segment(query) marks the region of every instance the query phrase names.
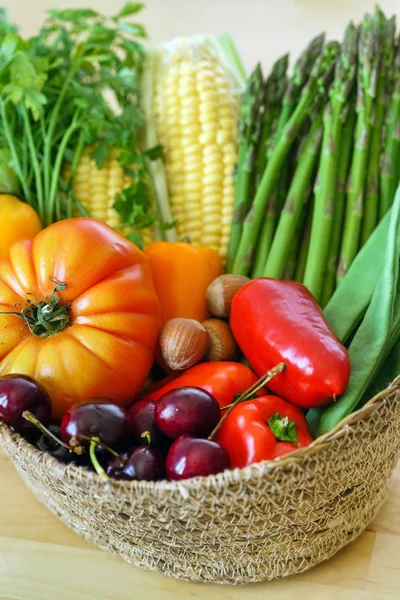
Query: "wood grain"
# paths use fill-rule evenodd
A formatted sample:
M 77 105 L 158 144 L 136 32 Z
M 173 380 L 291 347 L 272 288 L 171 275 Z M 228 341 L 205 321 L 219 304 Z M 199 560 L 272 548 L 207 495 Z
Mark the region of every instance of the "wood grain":
M 130 600 L 144 597 L 148 600 L 181 600 L 211 597 L 215 600 L 305 600 L 389 600 L 400 599 L 400 464 L 396 471 L 393 486 L 389 499 L 380 514 L 363 535 L 330 560 L 307 572 L 289 579 L 248 586 L 226 587 L 179 582 L 134 567 L 113 556 L 93 548 L 62 524 L 43 507 L 36 500 L 19 478 L 12 465 L 4 455 L 0 455 L 0 600 Z

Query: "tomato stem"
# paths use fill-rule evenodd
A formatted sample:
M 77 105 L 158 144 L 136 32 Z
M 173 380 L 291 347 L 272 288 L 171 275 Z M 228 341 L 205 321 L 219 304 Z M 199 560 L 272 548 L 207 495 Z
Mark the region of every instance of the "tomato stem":
M 221 410 L 227 409 L 225 413 L 217 424 L 214 429 L 211 433 L 208 438 L 209 440 L 213 440 L 225 420 L 234 407 L 241 402 L 246 400 L 253 394 L 259 390 L 265 385 L 274 377 L 280 373 L 284 372 L 286 369 L 286 363 L 281 362 L 266 373 L 256 382 L 252 386 L 237 397 L 234 402 L 227 406 L 222 408 Z
M 30 293 L 34 300 L 28 299 L 27 304 L 24 308 L 19 304 L 14 305 L 19 307 L 20 311 L 13 311 L 1 312 L 0 314 L 12 314 L 22 319 L 32 334 L 39 337 L 46 338 L 63 330 L 70 322 L 70 304 L 61 304 L 61 298 L 57 297 L 57 293 L 65 290 L 67 286 L 51 278 L 48 278 L 56 285 L 49 299 L 46 297 L 41 302 L 34 294 Z

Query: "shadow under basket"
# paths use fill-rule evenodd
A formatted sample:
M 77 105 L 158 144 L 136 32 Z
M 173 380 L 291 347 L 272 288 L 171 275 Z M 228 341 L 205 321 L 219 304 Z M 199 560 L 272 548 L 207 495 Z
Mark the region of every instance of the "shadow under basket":
M 89 542 L 117 555 L 137 566 L 185 580 L 232 584 L 254 582 L 292 575 L 303 571 L 330 557 L 358 536 L 375 517 L 387 496 L 400 449 L 400 380 L 396 381 L 391 387 L 374 397 L 360 410 L 344 420 L 330 433 L 317 439 L 311 446 L 271 462 L 267 461 L 216 475 L 179 482 L 135 482 L 103 481 L 98 475 L 83 468 L 62 464 L 52 457 L 38 450 L 4 424 L 0 424 L 0 446 L 11 459 L 25 483 L 48 509 Z

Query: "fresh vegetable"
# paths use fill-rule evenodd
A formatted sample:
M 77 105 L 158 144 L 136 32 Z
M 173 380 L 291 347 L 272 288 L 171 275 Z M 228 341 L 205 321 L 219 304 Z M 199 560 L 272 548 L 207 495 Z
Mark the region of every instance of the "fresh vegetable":
M 293 240 L 299 226 L 304 208 L 308 198 L 308 192 L 318 155 L 322 134 L 322 115 L 318 113 L 307 136 L 300 159 L 293 177 L 281 215 L 274 235 L 270 252 L 264 253 L 264 268 L 259 272 L 255 272 L 253 276 L 263 276 L 277 278 L 282 278 L 290 255 L 291 247 L 287 240 Z
M 98 167 L 102 167 L 110 157 L 118 161 L 120 167 L 129 180 L 129 187 L 119 190 L 116 181 L 104 182 L 104 172 L 98 174 L 95 181 L 86 178 L 87 185 L 92 185 L 88 192 L 101 204 L 113 202 L 102 194 L 102 188 L 117 192 L 113 206 L 120 216 L 122 226 L 138 229 L 147 228 L 152 222 L 160 220 L 159 211 L 154 204 L 146 163 L 160 155 L 160 148 L 154 148 L 145 152 L 141 151 L 139 137 L 144 118 L 138 100 L 138 76 L 143 65 L 144 49 L 137 39 L 142 40 L 147 34 L 142 26 L 131 22 L 130 18 L 142 8 L 141 4 L 129 2 L 117 14 L 109 19 L 93 9 L 81 10 L 52 10 L 36 36 L 26 39 L 14 32 L 4 38 L 0 46 L 1 73 L 0 78 L 0 148 L 6 150 L 10 156 L 9 165 L 16 174 L 25 200 L 36 209 L 43 225 L 72 215 L 75 209 L 87 216 L 87 212 L 74 193 L 75 175 L 85 179 L 85 169 L 80 160 L 88 161 L 88 151 Z M 66 163 L 70 165 L 67 179 L 61 177 Z M 75 186 L 75 191 L 79 192 L 85 184 L 81 179 Z M 4 187 L 0 179 L 0 190 Z
M 159 304 L 154 290 L 149 266 L 142 252 L 119 234 L 98 221 L 83 218 L 61 221 L 40 232 L 32 241 L 17 242 L 10 250 L 10 261 L 0 262 L 0 329 L 2 340 L 0 355 L 0 374 L 21 373 L 34 376 L 49 392 L 53 405 L 53 417 L 60 417 L 71 404 L 95 397 L 105 397 L 122 405 L 128 404 L 140 391 L 153 363 L 160 326 Z
M 222 273 L 222 263 L 216 251 L 204 246 L 197 247 L 185 242 L 180 242 L 172 244 L 165 242 L 155 242 L 144 250 L 150 266 L 156 291 L 161 304 L 161 310 L 162 324 L 176 317 L 192 319 L 199 321 L 204 320 L 208 315 L 206 300 L 206 290 L 210 283 Z
M 294 143 L 296 136 L 318 100 L 324 89 L 330 83 L 339 47 L 337 43 L 332 42 L 328 44 L 314 64 L 309 78 L 302 91 L 297 107 L 287 122 L 279 138 L 271 155 L 255 195 L 253 203 L 249 213 L 244 219 L 242 235 L 234 263 L 233 272 L 244 275 L 248 273 L 251 266 L 257 240 L 261 229 L 269 198 L 277 182 L 282 167 Z
M 249 210 L 251 203 L 251 181 L 256 157 L 258 138 L 260 134 L 260 112 L 263 116 L 264 89 L 263 76 L 260 64 L 258 63 L 250 76 L 245 90 L 242 96 L 238 133 L 238 158 L 236 170 L 234 207 L 228 246 L 228 269 L 232 270 L 234 259 L 241 236 L 243 219 Z M 264 149 L 265 156 L 268 149 Z
M 345 343 L 361 321 L 371 301 L 376 286 L 384 267 L 385 257 L 390 221 L 390 212 L 383 219 L 355 259 L 345 277 L 325 308 L 324 313 L 330 325 L 341 341 Z
M 339 151 L 345 112 L 345 107 L 353 87 L 356 75 L 357 37 L 357 29 L 352 22 L 347 28 L 344 39 L 336 66 L 334 79 L 329 91 L 329 101 L 324 112 L 322 145 L 317 177 L 314 189 L 314 203 L 310 245 L 304 277 L 304 284 L 311 292 L 317 301 L 321 301 L 324 279 L 327 263 L 334 219 L 335 207 L 333 201 L 335 194 L 339 156 Z
M 400 172 L 399 162 L 400 158 L 400 34 L 397 39 L 397 45 L 395 51 L 395 57 L 392 65 L 394 86 L 389 95 L 389 108 L 386 119 L 386 128 L 385 143 L 383 151 L 380 184 L 380 219 L 384 216 L 392 204 L 396 188 L 399 182 Z
M 387 244 L 381 276 L 374 290 L 371 301 L 363 319 L 349 347 L 349 354 L 352 365 L 352 373 L 347 391 L 335 404 L 324 411 L 320 419 L 318 431 L 321 434 L 331 430 L 342 419 L 352 412 L 360 402 L 364 393 L 377 375 L 392 350 L 400 338 L 400 188 L 398 188 L 392 209 Z
M 238 117 L 240 93 L 243 87 L 244 73 L 231 42 L 227 44 L 214 38 L 197 37 L 193 38 L 178 38 L 152 52 L 148 67 L 153 73 L 153 85 L 147 95 L 153 103 L 153 116 L 158 137 L 162 146 L 167 178 L 170 203 L 179 238 L 188 237 L 192 243 L 206 245 L 218 251 L 222 257 L 226 256 L 232 216 L 234 195 L 232 174 L 237 160 L 237 147 L 236 132 Z
M 242 351 L 257 375 L 261 376 L 275 365 L 283 361 L 286 365 L 286 371 L 274 377 L 269 386 L 272 391 L 297 406 L 307 408 L 329 404 L 345 391 L 350 375 L 350 361 L 346 350 L 326 321 L 321 310 L 308 290 L 297 282 L 261 278 L 248 283 L 237 292 L 233 299 L 230 320 L 231 329 Z
M 37 214 L 32 207 L 16 198 L 15 196 L 4 194 L 0 194 L 0 228 L 1 232 L 0 245 L 0 260 L 7 258 L 11 247 L 15 242 L 25 239 L 32 239 L 41 229 L 41 224 Z
M 295 450 L 309 445 L 313 440 L 306 419 L 299 409 L 276 396 L 267 395 L 238 404 L 227 417 L 216 435 L 216 441 L 228 451 L 232 468 L 239 467 L 244 467 L 263 460 L 271 460 L 289 453 Z
M 77 165 L 72 185 L 72 194 L 83 210 L 92 217 L 98 219 L 128 235 L 134 242 L 148 245 L 153 240 L 153 230 L 151 226 L 154 220 L 154 215 L 149 213 L 148 224 L 144 218 L 140 229 L 136 230 L 137 236 L 135 236 L 135 230 L 124 223 L 123 215 L 114 207 L 119 195 L 129 194 L 129 188 L 134 180 L 125 171 L 118 160 L 120 152 L 115 148 L 111 149 L 108 156 L 100 167 L 92 156 L 93 148 L 88 148 L 82 154 Z M 71 176 L 71 166 L 67 165 L 62 174 L 67 182 Z
M 347 204 L 339 268 L 340 272 L 339 279 L 347 272 L 359 249 L 362 221 L 365 209 L 365 181 L 367 177 L 368 153 L 372 135 L 372 116 L 377 89 L 378 73 L 382 40 L 379 34 L 380 20 L 380 15 L 375 19 L 370 15 L 366 15 L 361 26 L 359 38 L 359 63 L 357 85 L 357 118 L 354 151 L 349 177 L 349 187 L 347 193 Z
M 382 132 L 384 130 L 387 107 L 392 90 L 392 81 L 395 41 L 396 21 L 395 16 L 386 21 L 378 6 L 375 11 L 378 22 L 378 33 L 382 40 L 382 46 L 380 58 L 375 107 L 375 111 L 368 159 L 366 188 L 365 193 L 365 212 L 362 225 L 361 240 L 361 246 L 365 243 L 379 222 L 379 193 L 381 162 Z M 395 186 L 390 190 L 391 202 L 394 196 Z
M 248 389 L 255 383 L 257 379 L 253 372 L 244 364 L 232 362 L 210 362 L 208 363 L 201 363 L 189 369 L 177 378 L 167 381 L 161 388 L 158 383 L 153 390 L 151 387 L 143 398 L 147 400 L 157 400 L 167 392 L 174 389 L 187 386 L 198 387 L 210 393 L 217 401 L 221 408 L 229 405 L 234 397 Z
M 337 282 L 337 275 L 339 264 L 339 257 L 342 239 L 344 221 L 346 209 L 346 189 L 351 162 L 353 149 L 353 137 L 356 121 L 355 98 L 351 98 L 344 112 L 347 112 L 342 131 L 338 162 L 337 173 L 332 230 L 328 252 L 328 256 L 321 303 L 323 307 L 327 304 L 336 288 Z

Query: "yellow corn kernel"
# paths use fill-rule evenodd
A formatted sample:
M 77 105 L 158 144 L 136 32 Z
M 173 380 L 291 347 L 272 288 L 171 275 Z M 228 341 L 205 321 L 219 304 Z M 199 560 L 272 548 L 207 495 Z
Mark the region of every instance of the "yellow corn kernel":
M 120 214 L 113 208 L 116 195 L 131 185 L 131 178 L 126 175 L 118 160 L 118 149 L 113 149 L 100 169 L 97 166 L 94 160 L 90 158 L 91 149 L 87 148 L 83 153 L 78 164 L 73 183 L 73 194 L 92 217 L 102 221 L 125 234 L 129 233 L 129 228 L 119 228 L 122 222 Z M 142 238 L 144 246 L 152 242 L 152 228 L 139 231 Z M 72 169 L 68 165 L 64 171 L 64 178 L 68 178 Z

